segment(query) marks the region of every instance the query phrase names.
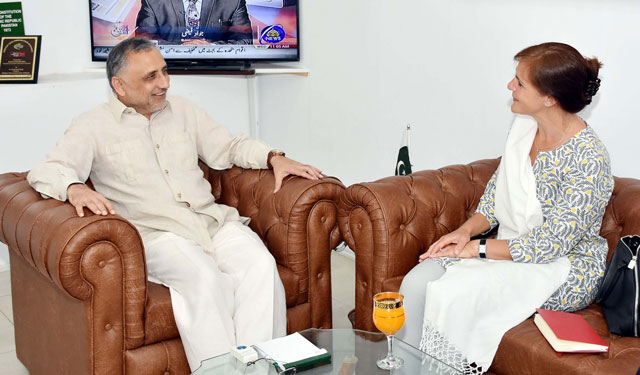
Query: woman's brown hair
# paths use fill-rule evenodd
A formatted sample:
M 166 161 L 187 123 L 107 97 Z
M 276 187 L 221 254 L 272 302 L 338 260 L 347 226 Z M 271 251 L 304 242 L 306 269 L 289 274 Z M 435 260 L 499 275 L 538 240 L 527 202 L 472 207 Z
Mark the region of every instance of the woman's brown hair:
M 600 79 L 598 79 L 598 72 L 602 65 L 597 58 L 585 58 L 574 48 L 566 44 L 553 42 L 548 42 L 526 48 L 515 55 L 514 60 L 527 63 L 529 78 L 535 87 L 543 94 L 552 96 L 565 111 L 572 113 L 576 113 L 583 109 L 586 105 L 590 104 L 600 85 Z

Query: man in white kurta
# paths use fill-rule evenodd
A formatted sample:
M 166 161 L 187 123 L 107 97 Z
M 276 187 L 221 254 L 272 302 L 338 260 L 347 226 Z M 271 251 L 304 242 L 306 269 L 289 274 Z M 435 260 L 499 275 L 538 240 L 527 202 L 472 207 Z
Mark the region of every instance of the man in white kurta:
M 212 121 L 204 111 L 182 97 L 166 97 L 169 84 L 166 63 L 154 45 L 141 38 L 134 38 L 115 47 L 107 62 L 107 71 L 114 92 L 109 101 L 77 117 L 42 164 L 33 169 L 28 176 L 29 183 L 44 196 L 70 202 L 82 217 L 84 207 L 99 215 L 119 213 L 138 228 L 144 243 L 149 279 L 169 287 L 175 317 L 191 370 L 198 368 L 202 360 L 228 352 L 231 346 L 252 344 L 286 334 L 286 310 L 284 289 L 273 258 L 257 235 L 246 226 L 248 219 L 241 217 L 236 209 L 216 203 L 211 193 L 211 187 L 198 166 L 198 158 L 214 169 L 225 169 L 235 165 L 253 169 L 273 167 L 276 178 L 276 192 L 286 174 L 294 174 L 313 179 L 322 178 L 321 172 L 314 167 L 298 163 L 274 152 L 264 143 L 241 136 L 234 136 L 224 127 Z M 83 184 L 89 177 L 93 183 L 95 192 Z

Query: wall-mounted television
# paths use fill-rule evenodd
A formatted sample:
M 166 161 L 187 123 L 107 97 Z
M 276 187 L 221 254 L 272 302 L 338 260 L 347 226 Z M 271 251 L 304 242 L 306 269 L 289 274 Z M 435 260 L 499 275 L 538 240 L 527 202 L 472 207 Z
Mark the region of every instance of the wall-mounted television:
M 271 61 L 299 61 L 299 17 L 298 0 L 90 0 L 90 10 L 92 53 L 92 61 L 105 61 L 112 47 L 122 40 L 135 36 L 143 36 L 155 42 L 170 68 L 183 69 L 247 68 L 252 62 Z

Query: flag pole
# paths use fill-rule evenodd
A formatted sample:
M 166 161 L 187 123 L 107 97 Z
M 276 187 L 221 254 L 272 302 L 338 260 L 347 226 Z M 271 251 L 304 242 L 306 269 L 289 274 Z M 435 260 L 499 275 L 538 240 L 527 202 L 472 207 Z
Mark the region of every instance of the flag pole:
M 409 158 L 409 160 L 412 160 L 412 156 L 411 149 L 412 151 L 410 134 L 411 127 L 410 123 L 407 123 L 407 143 Z M 410 167 L 413 167 L 413 164 L 411 164 Z

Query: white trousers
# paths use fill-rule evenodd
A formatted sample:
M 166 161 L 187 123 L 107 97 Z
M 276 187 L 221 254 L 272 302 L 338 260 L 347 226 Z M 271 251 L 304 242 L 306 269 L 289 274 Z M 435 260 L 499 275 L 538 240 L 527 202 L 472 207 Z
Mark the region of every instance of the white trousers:
M 169 288 L 174 315 L 191 371 L 196 370 L 205 359 L 229 352 L 230 348 L 237 345 L 249 345 L 286 335 L 286 303 L 284 290 L 274 259 L 257 235 L 248 227 L 238 222 L 226 222 L 212 238 L 212 249 L 204 249 L 193 241 L 170 233 L 163 233 L 145 243 L 146 261 L 150 281 L 163 284 Z
M 427 259 L 414 267 L 403 279 L 399 291 L 404 297 L 404 303 L 406 320 L 404 326 L 396 334 L 397 338 L 419 349 L 422 336 L 425 308 L 425 299 L 428 283 L 439 279 L 447 271 L 438 262 L 433 259 Z

